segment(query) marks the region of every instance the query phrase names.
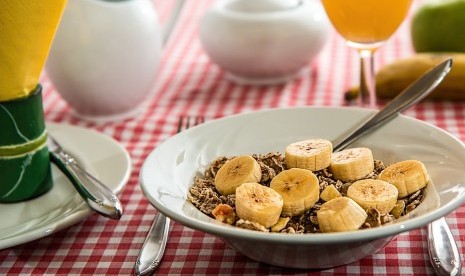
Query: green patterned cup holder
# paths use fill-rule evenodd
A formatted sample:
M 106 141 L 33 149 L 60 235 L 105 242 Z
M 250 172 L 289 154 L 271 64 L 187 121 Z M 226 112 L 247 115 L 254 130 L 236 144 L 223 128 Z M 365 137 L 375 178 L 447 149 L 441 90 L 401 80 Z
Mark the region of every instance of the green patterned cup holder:
M 0 102 L 0 203 L 7 203 L 27 200 L 41 195 L 50 190 L 53 186 L 51 174 L 49 154 L 47 144 L 47 134 L 45 126 L 42 99 L 42 88 L 39 83 L 32 93 L 28 97 L 9 101 Z

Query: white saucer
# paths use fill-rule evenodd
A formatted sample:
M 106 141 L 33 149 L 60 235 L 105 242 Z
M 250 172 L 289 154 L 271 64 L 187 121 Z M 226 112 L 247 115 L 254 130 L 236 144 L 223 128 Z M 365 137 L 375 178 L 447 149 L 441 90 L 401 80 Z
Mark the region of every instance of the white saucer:
M 6 248 L 34 240 L 54 233 L 72 225 L 86 218 L 93 213 L 68 180 L 53 164 L 52 169 L 54 187 L 49 192 L 37 198 L 24 202 L 9 204 L 0 204 L 0 249 Z M 129 178 L 131 167 L 130 157 L 126 150 L 117 142 L 108 136 L 95 131 L 79 127 L 61 124 L 48 123 L 47 128 L 50 134 L 59 141 L 67 151 L 74 155 L 79 162 L 90 172 L 107 185 L 113 192 L 118 193 L 122 190 Z

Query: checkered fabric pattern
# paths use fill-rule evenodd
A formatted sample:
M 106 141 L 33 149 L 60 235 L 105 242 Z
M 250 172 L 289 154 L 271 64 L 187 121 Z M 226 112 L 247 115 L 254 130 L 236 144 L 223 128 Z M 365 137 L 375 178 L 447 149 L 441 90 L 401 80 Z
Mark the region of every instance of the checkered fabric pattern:
M 129 152 L 134 164 L 129 181 L 119 197 L 124 207 L 124 214 L 120 222 L 93 215 L 73 226 L 47 237 L 0 251 L 0 275 L 61 274 L 115 275 L 133 275 L 133 267 L 147 232 L 157 211 L 152 207 L 144 196 L 138 184 L 139 171 L 146 157 L 159 143 L 176 133 L 179 116 L 203 116 L 207 118 L 217 118 L 243 112 L 273 107 L 300 106 L 344 106 L 344 90 L 358 82 L 359 64 L 357 53 L 346 46 L 342 38 L 333 30 L 321 53 L 298 78 L 283 85 L 258 87 L 237 85 L 226 80 L 224 71 L 210 61 L 203 49 L 198 36 L 199 20 L 212 3 L 212 0 L 187 1 L 171 39 L 166 48 L 153 92 L 141 113 L 136 119 L 119 122 L 99 124 L 81 120 L 73 116 L 70 108 L 55 89 L 45 72 L 41 79 L 44 89 L 44 105 L 46 121 L 80 126 L 96 130 L 118 140 Z M 251 260 L 232 249 L 217 237 L 187 228 L 173 221 L 165 256 L 156 274 L 163 275 L 245 274 L 254 275 L 260 274 L 287 275 L 301 274 L 330 275 L 337 274 L 368 275 L 432 275 L 433 271 L 428 261 L 426 228 L 421 228 L 399 235 L 383 249 L 374 255 L 347 265 L 319 271 L 295 270 L 271 266 Z M 465 107 L 464 103 L 444 102 L 423 102 L 404 114 L 432 123 L 465 141 Z M 406 20 L 394 36 L 375 54 L 377 68 L 398 58 L 406 57 L 412 53 L 409 32 L 409 20 Z M 463 257 L 465 250 L 465 207 L 463 206 L 446 217 Z M 157 9 L 163 21 L 169 12 L 173 1 L 156 1 Z

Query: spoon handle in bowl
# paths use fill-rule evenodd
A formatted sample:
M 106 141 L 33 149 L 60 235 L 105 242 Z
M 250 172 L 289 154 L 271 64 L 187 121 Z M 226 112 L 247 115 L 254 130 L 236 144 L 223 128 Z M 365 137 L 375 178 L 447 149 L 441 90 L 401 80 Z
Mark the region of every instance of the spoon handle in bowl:
M 388 122 L 395 117 L 401 112 L 412 106 L 428 95 L 432 90 L 438 86 L 449 72 L 452 65 L 452 59 L 449 58 L 438 65 L 423 75 L 408 87 L 381 110 L 373 115 L 364 123 L 346 136 L 343 136 L 333 141 L 333 152 L 342 150 L 360 138 Z M 460 256 L 456 244 L 448 226 L 444 218 L 442 218 L 433 222 L 428 225 L 428 248 L 431 262 L 437 275 L 459 275 L 461 266 Z
M 409 86 L 401 93 L 391 101 L 381 110 L 376 113 L 360 126 L 350 133 L 347 137 L 339 138 L 337 142 L 333 140 L 333 150 L 336 152 L 345 148 L 355 141 L 386 123 L 402 112 L 420 101 L 428 95 L 433 90 L 438 86 L 449 72 L 452 66 L 452 59 L 449 58 L 444 61 L 426 73 L 424 74 Z
M 461 261 L 457 246 L 450 230 L 446 222 L 445 218 L 441 218 L 430 223 L 427 228 L 428 234 L 428 249 L 431 263 L 435 271 L 436 275 L 460 275 L 461 271 Z

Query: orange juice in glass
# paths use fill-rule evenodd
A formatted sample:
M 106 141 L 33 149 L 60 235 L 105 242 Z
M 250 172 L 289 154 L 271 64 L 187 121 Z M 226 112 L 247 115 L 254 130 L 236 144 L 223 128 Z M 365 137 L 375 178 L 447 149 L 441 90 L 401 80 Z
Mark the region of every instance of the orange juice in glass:
M 406 16 L 413 0 L 322 0 L 323 5 L 330 20 L 337 31 L 341 35 L 346 39 L 349 46 L 357 49 L 361 57 L 361 70 L 360 99 L 363 106 L 376 107 L 376 98 L 374 77 L 373 56 L 374 51 L 378 48 L 395 32 Z

